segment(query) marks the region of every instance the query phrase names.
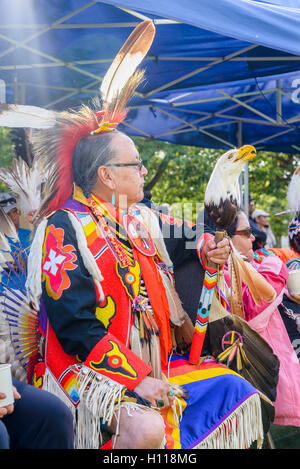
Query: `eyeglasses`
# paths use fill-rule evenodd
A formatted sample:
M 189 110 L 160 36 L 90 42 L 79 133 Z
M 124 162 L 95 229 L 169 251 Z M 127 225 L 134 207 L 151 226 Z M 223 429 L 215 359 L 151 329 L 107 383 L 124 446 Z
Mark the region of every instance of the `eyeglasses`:
M 239 235 L 244 236 L 248 238 L 250 238 L 252 234 L 252 232 L 250 228 L 248 229 L 235 231 L 234 234 L 235 235 Z
M 110 167 L 112 166 L 121 167 L 137 167 L 139 171 L 141 171 L 144 165 L 142 161 L 140 159 L 139 161 L 130 163 L 122 163 L 108 164 L 104 166 Z

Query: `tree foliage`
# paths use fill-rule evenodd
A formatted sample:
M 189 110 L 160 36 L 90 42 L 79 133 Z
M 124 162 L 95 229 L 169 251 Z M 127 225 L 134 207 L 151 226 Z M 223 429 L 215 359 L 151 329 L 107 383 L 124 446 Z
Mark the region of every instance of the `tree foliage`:
M 153 202 L 157 204 L 167 203 L 172 206 L 174 215 L 182 216 L 186 218 L 195 220 L 198 211 L 203 205 L 206 186 L 217 159 L 226 150 L 219 150 L 178 145 L 144 138 L 137 136 L 134 140 L 146 167 L 148 171 L 145 188 L 151 190 Z M 262 152 L 258 152 L 257 157 L 249 163 L 249 191 L 255 199 L 255 208 L 262 208 L 271 214 L 270 220 L 273 232 L 278 237 L 287 234 L 287 226 L 290 219 L 290 214 L 277 216 L 273 215 L 287 209 L 286 195 L 289 182 L 294 171 L 300 163 L 300 154 L 293 154 Z M 0 151 L 1 167 L 10 167 L 12 160 L 16 155 L 10 129 L 0 128 Z M 0 191 L 7 190 L 5 186 L 0 184 Z M 184 205 L 188 207 L 187 211 L 182 210 Z
M 205 190 L 208 181 L 217 159 L 226 150 L 218 150 L 176 145 L 168 143 L 149 140 L 142 138 L 135 138 L 135 142 L 148 170 L 145 188 L 151 183 L 159 170 L 159 177 L 152 188 L 152 200 L 156 203 L 180 204 L 189 203 L 194 205 L 203 203 Z M 287 209 L 286 195 L 289 182 L 294 171 L 300 163 L 300 155 L 266 152 L 260 151 L 254 160 L 249 163 L 249 191 L 255 200 L 255 207 L 264 209 L 271 215 L 270 220 L 273 232 L 278 237 L 287 234 L 287 226 L 290 219 L 290 214 L 275 216 L 275 214 Z M 195 212 L 191 215 L 195 220 Z
M 0 155 L 1 167 L 10 167 L 12 159 L 16 156 L 14 146 L 11 137 L 10 129 L 2 127 L 0 127 Z M 0 191 L 7 191 L 7 187 L 4 185 L 0 183 Z

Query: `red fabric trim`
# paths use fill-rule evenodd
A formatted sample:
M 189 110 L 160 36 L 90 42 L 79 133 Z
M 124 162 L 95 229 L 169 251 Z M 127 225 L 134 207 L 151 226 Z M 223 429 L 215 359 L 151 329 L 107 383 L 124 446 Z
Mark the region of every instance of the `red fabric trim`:
M 113 449 L 112 442 L 112 440 L 108 440 L 100 449 Z
M 155 320 L 160 330 L 159 341 L 160 341 L 161 361 L 164 366 L 168 363 L 168 354 L 171 352 L 172 346 L 170 327 L 169 323 L 170 313 L 168 301 L 164 287 L 157 267 L 152 257 L 147 257 L 140 253 L 137 249 L 133 248 L 134 257 L 136 257 L 141 267 L 142 274 L 154 313 Z
M 108 333 L 102 340 L 98 342 L 92 350 L 84 363 L 84 365 L 99 373 L 112 379 L 120 384 L 125 385 L 128 389 L 132 390 L 153 370 L 146 363 L 137 357 L 134 353 L 115 338 L 112 334 Z
M 47 320 L 47 333 L 46 344 L 45 359 L 46 365 L 51 371 L 57 380 L 65 370 L 70 366 L 79 363 L 79 360 L 74 356 L 69 355 L 65 353 L 50 324 Z

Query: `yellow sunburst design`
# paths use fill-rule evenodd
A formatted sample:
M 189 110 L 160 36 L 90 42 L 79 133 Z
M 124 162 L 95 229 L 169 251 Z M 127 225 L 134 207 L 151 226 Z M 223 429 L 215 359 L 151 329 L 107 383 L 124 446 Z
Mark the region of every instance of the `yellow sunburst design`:
M 95 314 L 98 320 L 102 322 L 107 330 L 107 328 L 108 328 L 112 319 L 115 315 L 116 311 L 116 304 L 113 298 L 109 295 L 107 295 L 106 298 L 106 304 L 103 306 L 98 306 L 96 309 Z

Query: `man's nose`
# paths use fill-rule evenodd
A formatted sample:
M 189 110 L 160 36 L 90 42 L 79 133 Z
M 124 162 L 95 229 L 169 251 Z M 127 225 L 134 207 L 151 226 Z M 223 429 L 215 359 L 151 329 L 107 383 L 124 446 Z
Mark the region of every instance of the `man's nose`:
M 148 174 L 148 170 L 147 169 L 144 165 L 142 166 L 141 175 L 145 176 Z

